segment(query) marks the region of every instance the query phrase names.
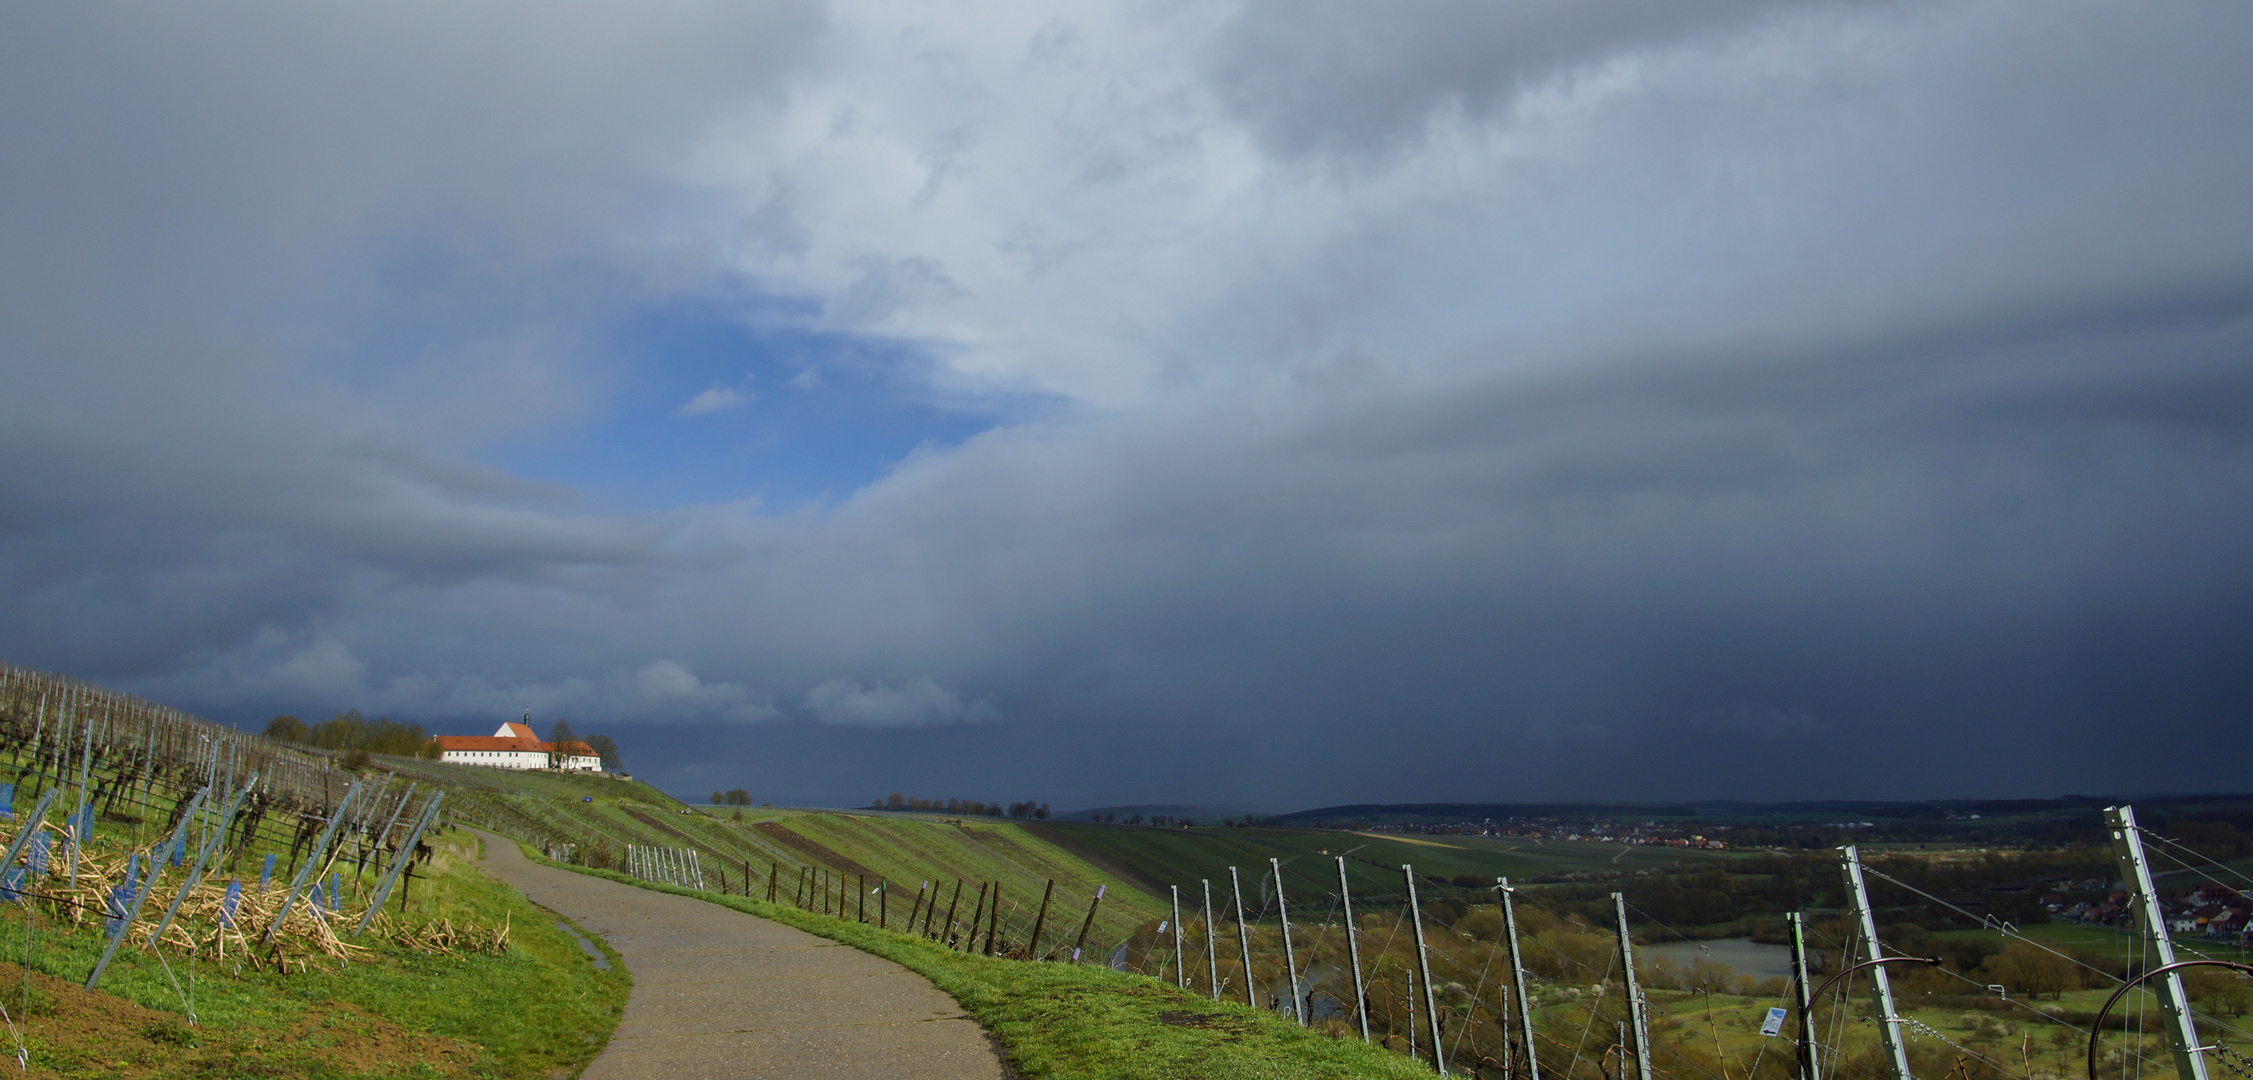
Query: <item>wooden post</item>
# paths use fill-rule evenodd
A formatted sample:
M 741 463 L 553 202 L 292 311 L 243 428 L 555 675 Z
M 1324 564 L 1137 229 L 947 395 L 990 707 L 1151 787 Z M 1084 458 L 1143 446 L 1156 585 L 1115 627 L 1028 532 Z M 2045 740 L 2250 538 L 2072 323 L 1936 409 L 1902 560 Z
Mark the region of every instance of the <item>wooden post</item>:
M 1002 883 L 998 880 L 993 883 L 993 894 L 988 916 L 988 923 L 985 953 L 990 957 L 997 955 L 998 930 L 998 912 L 1001 901 Z
M 1364 1044 L 1370 1043 L 1366 993 L 1363 971 L 1358 951 L 1357 928 L 1351 908 L 1350 890 L 1344 856 L 1337 856 L 1336 860 L 1339 874 L 1341 903 L 1346 927 L 1346 935 L 1354 983 L 1357 1017 Z
M 775 903 L 778 895 L 779 873 L 779 862 L 771 860 L 770 883 L 766 898 L 769 903 Z
M 879 904 L 879 922 L 880 928 L 888 930 L 888 889 L 885 879 L 880 877 L 878 886 Z
M 858 877 L 858 894 L 856 900 L 856 921 L 865 925 L 865 902 L 868 892 L 865 875 L 861 873 Z
M 1107 886 L 1099 886 L 1098 890 L 1091 902 L 1090 908 L 1075 942 L 1071 958 L 1074 963 L 1080 962 L 1082 951 L 1100 903 L 1104 897 Z
M 960 951 L 968 952 L 973 951 L 978 934 L 978 927 L 983 917 L 988 883 L 981 883 L 976 905 L 969 923 L 969 933 L 967 938 L 961 940 Z
M 1305 1002 L 1301 992 L 1287 912 L 1287 905 L 1281 880 L 1279 860 L 1271 857 L 1271 871 L 1274 876 L 1280 926 L 1295 1015 L 1301 1026 L 1306 1026 L 1307 1020 Z
M 929 879 L 924 879 L 919 886 L 918 892 L 909 917 L 906 923 L 906 931 L 912 934 L 915 930 L 918 918 L 922 911 L 925 894 L 931 883 Z
M 1230 866 L 1231 884 L 1240 943 L 1240 953 L 1245 984 L 1244 991 L 1247 1005 L 1257 1007 L 1252 984 L 1253 980 L 1247 928 L 1245 924 L 1239 874 L 1236 867 Z
M 1406 880 L 1411 922 L 1414 929 L 1419 975 L 1425 999 L 1425 1008 L 1430 1024 L 1432 1057 L 1435 1069 L 1441 1076 L 1447 1076 L 1439 1022 L 1436 1010 L 1436 995 L 1432 983 L 1428 961 L 1428 951 L 1422 926 L 1414 873 L 1411 865 L 1403 863 L 1402 868 Z
M 1049 907 L 1055 884 L 1054 879 L 1048 879 L 1043 898 L 1033 927 L 1031 940 L 1028 947 L 1031 959 L 1040 960 L 1039 943 L 1042 930 Z
M 948 917 L 945 930 L 942 934 L 951 932 L 954 916 L 962 887 L 962 880 L 958 878 L 956 887 L 950 900 Z M 932 938 L 931 923 L 932 916 L 936 909 L 936 897 L 934 889 L 933 901 L 925 916 L 924 937 Z

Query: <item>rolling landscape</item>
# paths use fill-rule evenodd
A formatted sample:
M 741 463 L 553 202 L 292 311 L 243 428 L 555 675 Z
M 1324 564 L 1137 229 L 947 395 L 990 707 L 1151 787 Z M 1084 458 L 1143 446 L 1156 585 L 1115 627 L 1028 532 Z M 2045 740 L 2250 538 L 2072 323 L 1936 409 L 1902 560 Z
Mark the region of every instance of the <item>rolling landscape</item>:
M 390 1063 L 444 1074 L 523 1075 L 583 1065 L 618 1019 L 629 981 L 579 929 L 542 915 L 478 870 L 486 844 L 514 843 L 539 862 L 705 899 L 862 947 L 980 1002 L 1017 1057 L 1099 1072 L 1092 1047 L 1151 1022 L 1146 1007 L 1096 1022 L 1083 1010 L 1025 1009 L 1024 995 L 1154 995 L 1248 1017 L 1206 1029 L 1284 1039 L 1258 1053 L 1318 1064 L 1366 1039 L 1396 1067 L 1422 1059 L 1482 1077 L 1521 1068 L 1527 1053 L 1553 1076 L 1599 1080 L 1623 1066 L 1633 1025 L 1660 1076 L 1792 1077 L 1799 1058 L 1762 1024 L 1794 995 L 1788 918 L 1804 918 L 1807 978 L 1851 978 L 1864 935 L 1840 855 L 1851 842 L 1886 953 L 1930 962 L 1897 973 L 1890 990 L 1912 1068 L 1974 1077 L 2067 1076 L 2088 1053 L 2122 1068 L 2164 1057 L 2166 1038 L 2147 1024 L 2149 986 L 2107 1012 L 2115 986 L 2152 968 L 2152 940 L 2123 906 L 2119 864 L 2094 798 L 1929 803 L 1355 805 L 1197 822 L 1102 810 L 1070 817 L 751 805 L 742 797 L 692 804 L 622 775 L 487 768 L 248 736 L 87 685 L 11 668 L 0 719 L 15 777 L 5 798 L 43 823 L 59 792 L 84 800 L 59 831 L 23 831 L 2 940 L 21 941 L 20 1045 L 66 1075 L 164 1075 L 174 1067 L 322 1073 Z M 2253 796 L 2201 795 L 2136 799 L 2179 953 L 2219 965 L 2247 962 L 2244 885 L 2253 885 Z M 1887 1068 L 1868 1020 L 1888 1005 L 1852 997 L 1853 982 L 1827 1004 L 1820 1049 L 1846 1074 Z M 2253 1047 L 2232 1022 L 2253 1008 L 2240 976 L 2206 969 L 2184 981 L 2220 1059 Z M 583 1037 L 497 1024 L 466 1002 L 503 985 L 517 1005 Z M 1619 1005 L 1623 913 L 1645 1014 Z M 1196 1039 L 1160 1041 L 1151 1060 L 1189 1062 L 1203 1052 Z M 149 896 L 178 895 L 155 928 Z M 1330 1050 L 1291 1049 L 1305 1032 L 1330 1040 Z
M 2253 1080 L 2253 228 L 2253 5 L 2239 0 L 1077 0 L 391 0 L 0 4 L 0 1073 L 82 1080 Z

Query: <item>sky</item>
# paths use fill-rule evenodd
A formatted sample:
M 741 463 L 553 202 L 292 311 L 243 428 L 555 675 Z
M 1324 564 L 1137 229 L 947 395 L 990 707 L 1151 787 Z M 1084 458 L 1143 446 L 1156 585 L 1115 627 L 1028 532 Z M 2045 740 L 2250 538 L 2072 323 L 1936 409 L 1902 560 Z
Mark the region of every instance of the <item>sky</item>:
M 741 786 L 762 802 L 853 806 L 886 793 L 1084 806 L 1166 803 L 1294 808 L 1353 802 L 2002 797 L 2240 788 L 2253 717 L 2253 198 L 2253 8 L 2235 3 L 1960 0 L 1428 3 L 417 3 L 12 4 L 0 35 L 0 659 L 93 680 L 236 725 L 356 710 L 473 734 L 523 713 L 614 736 L 633 772 L 681 795 Z

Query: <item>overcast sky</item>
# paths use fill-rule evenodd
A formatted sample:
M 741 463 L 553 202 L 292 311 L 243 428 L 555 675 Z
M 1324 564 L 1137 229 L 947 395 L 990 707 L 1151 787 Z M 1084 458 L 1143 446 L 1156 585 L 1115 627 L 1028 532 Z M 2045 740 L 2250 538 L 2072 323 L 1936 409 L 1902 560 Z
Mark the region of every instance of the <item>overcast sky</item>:
M 635 772 L 681 794 L 744 786 L 760 801 L 858 803 L 887 792 L 1082 805 L 1171 802 L 1297 807 L 1354 801 L 1974 796 L 2242 788 L 2253 698 L 2253 7 L 2231 1 L 1289 3 L 10 4 L 0 34 L 0 654 L 247 726 L 350 708 L 474 734 L 524 711 L 618 737 Z

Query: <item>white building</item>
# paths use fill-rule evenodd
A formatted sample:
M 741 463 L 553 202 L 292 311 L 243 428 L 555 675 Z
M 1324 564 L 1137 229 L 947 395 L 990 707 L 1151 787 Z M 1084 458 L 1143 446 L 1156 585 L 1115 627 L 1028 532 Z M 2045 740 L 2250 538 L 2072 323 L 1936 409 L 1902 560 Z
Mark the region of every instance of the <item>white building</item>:
M 505 723 L 491 736 L 436 736 L 442 762 L 508 769 L 558 769 L 562 771 L 600 772 L 601 761 L 591 748 L 580 742 L 570 742 L 560 746 L 540 741 L 526 723 Z

